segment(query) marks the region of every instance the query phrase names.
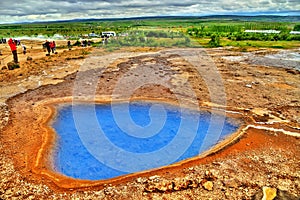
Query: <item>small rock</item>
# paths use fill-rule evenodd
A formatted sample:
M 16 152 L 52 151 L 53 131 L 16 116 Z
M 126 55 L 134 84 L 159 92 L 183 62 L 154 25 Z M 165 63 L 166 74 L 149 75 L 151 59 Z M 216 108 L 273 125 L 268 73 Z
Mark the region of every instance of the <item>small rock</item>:
M 239 184 L 235 181 L 237 180 L 231 179 L 229 180 L 227 180 L 223 181 L 224 186 L 231 188 L 238 188 Z
M 147 192 L 143 192 L 143 196 L 147 196 L 149 194 Z
M 173 187 L 173 184 L 171 182 L 163 181 L 157 188 L 159 191 L 164 192 L 168 191 L 172 191 Z
M 144 182 L 143 178 L 139 177 L 140 178 L 137 178 L 136 182 L 139 183 L 143 183 Z
M 193 180 L 189 186 L 192 188 L 196 188 L 200 185 L 199 184 L 197 180 Z
M 246 112 L 250 112 L 252 110 L 248 108 L 247 108 L 243 110 Z
M 7 189 L 9 190 L 6 190 L 5 195 L 9 195 L 8 196 L 12 194 L 13 193 L 11 189 Z
M 212 191 L 213 189 L 213 182 L 209 181 L 207 181 L 203 184 L 203 188 L 209 191 Z
M 210 171 L 205 171 L 205 179 L 210 181 L 215 180 L 216 180 L 217 177 Z
M 156 175 L 149 177 L 149 180 L 157 180 L 158 179 L 159 181 L 160 176 Z
M 194 167 L 191 167 L 187 169 L 190 171 L 195 171 Z
M 222 164 L 222 163 L 214 161 L 211 163 L 216 166 L 221 166 Z
M 300 73 L 295 70 L 291 69 L 286 69 L 286 72 L 294 75 L 298 74 Z
M 14 70 L 12 69 L 20 68 L 20 65 L 17 63 L 13 62 L 9 62 L 8 64 L 7 62 L 7 66 L 9 70 Z
M 176 177 L 173 183 L 174 185 L 173 189 L 176 191 L 180 191 L 181 189 L 181 182 L 180 184 L 181 181 L 177 178 Z
M 34 59 L 32 57 L 28 56 L 27 59 L 27 61 L 32 61 Z
M 156 188 L 153 184 L 147 184 L 144 189 L 146 193 L 147 192 L 153 192 L 157 189 Z
M 191 183 L 190 180 L 182 179 L 181 184 L 181 189 L 187 189 Z
M 277 190 L 276 188 L 264 187 L 263 188 L 263 199 L 268 200 L 272 200 L 277 196 L 276 192 L 277 194 Z
M 252 88 L 252 85 L 251 84 L 247 84 L 246 87 L 251 88 Z

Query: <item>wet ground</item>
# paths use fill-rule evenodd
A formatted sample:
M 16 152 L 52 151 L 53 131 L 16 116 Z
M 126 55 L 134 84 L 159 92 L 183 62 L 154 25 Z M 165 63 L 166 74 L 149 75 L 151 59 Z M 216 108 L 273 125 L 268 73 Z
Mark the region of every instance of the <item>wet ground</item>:
M 231 57 L 235 56 L 245 56 L 238 52 L 222 49 L 173 49 L 157 51 L 158 49 L 142 48 L 138 49 L 125 49 L 110 53 L 96 48 L 89 54 L 79 49 L 28 62 L 21 63 L 22 68 L 11 71 L 3 69 L 0 74 L 1 114 L 0 160 L 1 164 L 0 198 L 5 199 L 15 198 L 49 199 L 99 198 L 108 199 L 242 199 L 260 198 L 262 187 L 267 186 L 277 190 L 278 196 L 288 196 L 295 199 L 300 196 L 299 151 L 300 117 L 300 72 L 288 66 L 275 67 L 268 62 L 263 63 L 247 62 Z M 104 182 L 80 182 L 63 177 L 49 171 L 49 148 L 55 139 L 55 134 L 44 125 L 45 120 L 54 113 L 44 102 L 72 100 L 71 96 L 78 100 L 92 101 L 90 100 L 151 99 L 164 100 L 191 107 L 199 105 L 208 109 L 226 110 L 226 114 L 235 113 L 244 119 L 249 126 L 244 126 L 243 135 L 225 148 L 204 158 L 198 158 L 176 166 Z M 261 52 L 252 52 L 254 57 Z
M 300 71 L 300 49 L 288 50 L 274 50 L 270 52 L 270 51 L 266 49 L 264 49 L 257 51 L 253 52 L 241 53 L 240 55 L 232 56 L 224 56 L 223 58 L 227 60 L 234 61 L 245 62 L 250 64 L 268 66 L 279 67 L 283 67 L 289 69 L 295 69 L 299 71 Z

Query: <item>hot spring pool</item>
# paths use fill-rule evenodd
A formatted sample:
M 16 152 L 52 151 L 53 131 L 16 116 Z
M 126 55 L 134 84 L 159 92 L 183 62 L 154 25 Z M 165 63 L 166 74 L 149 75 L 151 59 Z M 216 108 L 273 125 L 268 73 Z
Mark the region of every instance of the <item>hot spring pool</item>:
M 125 103 L 105 104 L 92 104 L 64 105 L 58 106 L 58 113 L 52 124 L 57 133 L 56 146 L 53 155 L 53 160 L 54 170 L 67 176 L 79 179 L 94 180 L 100 180 L 107 179 L 127 174 L 168 165 L 189 158 L 193 157 L 210 148 L 230 134 L 236 132 L 239 126 L 238 122 L 220 115 L 212 114 L 206 111 L 193 111 L 162 103 L 144 102 L 131 102 L 129 105 Z

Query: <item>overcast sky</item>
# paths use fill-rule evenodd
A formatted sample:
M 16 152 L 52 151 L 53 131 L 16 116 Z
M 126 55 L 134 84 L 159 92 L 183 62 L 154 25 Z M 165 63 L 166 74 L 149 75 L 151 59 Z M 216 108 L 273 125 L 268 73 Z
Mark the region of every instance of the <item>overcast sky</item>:
M 199 15 L 222 14 L 226 14 L 246 12 L 268 12 L 277 13 L 288 12 L 299 15 L 300 11 L 300 0 L 183 0 L 179 1 L 169 0 L 104 0 L 64 0 L 66 1 L 58 0 L 0 0 L 0 23 L 22 22 L 33 21 L 56 20 L 60 20 L 82 18 L 117 18 L 130 17 L 153 16 L 184 15 Z

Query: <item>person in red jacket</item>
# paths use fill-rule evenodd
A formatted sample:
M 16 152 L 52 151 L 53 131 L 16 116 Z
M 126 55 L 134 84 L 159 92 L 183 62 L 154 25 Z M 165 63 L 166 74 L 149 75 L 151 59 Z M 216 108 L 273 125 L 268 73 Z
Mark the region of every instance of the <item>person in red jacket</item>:
M 52 53 L 55 53 L 56 47 L 55 41 L 51 42 L 50 41 L 50 46 Z
M 18 63 L 17 48 L 16 44 L 12 39 L 11 37 L 8 42 L 9 45 L 11 49 L 13 56 L 15 64 L 16 63 Z

